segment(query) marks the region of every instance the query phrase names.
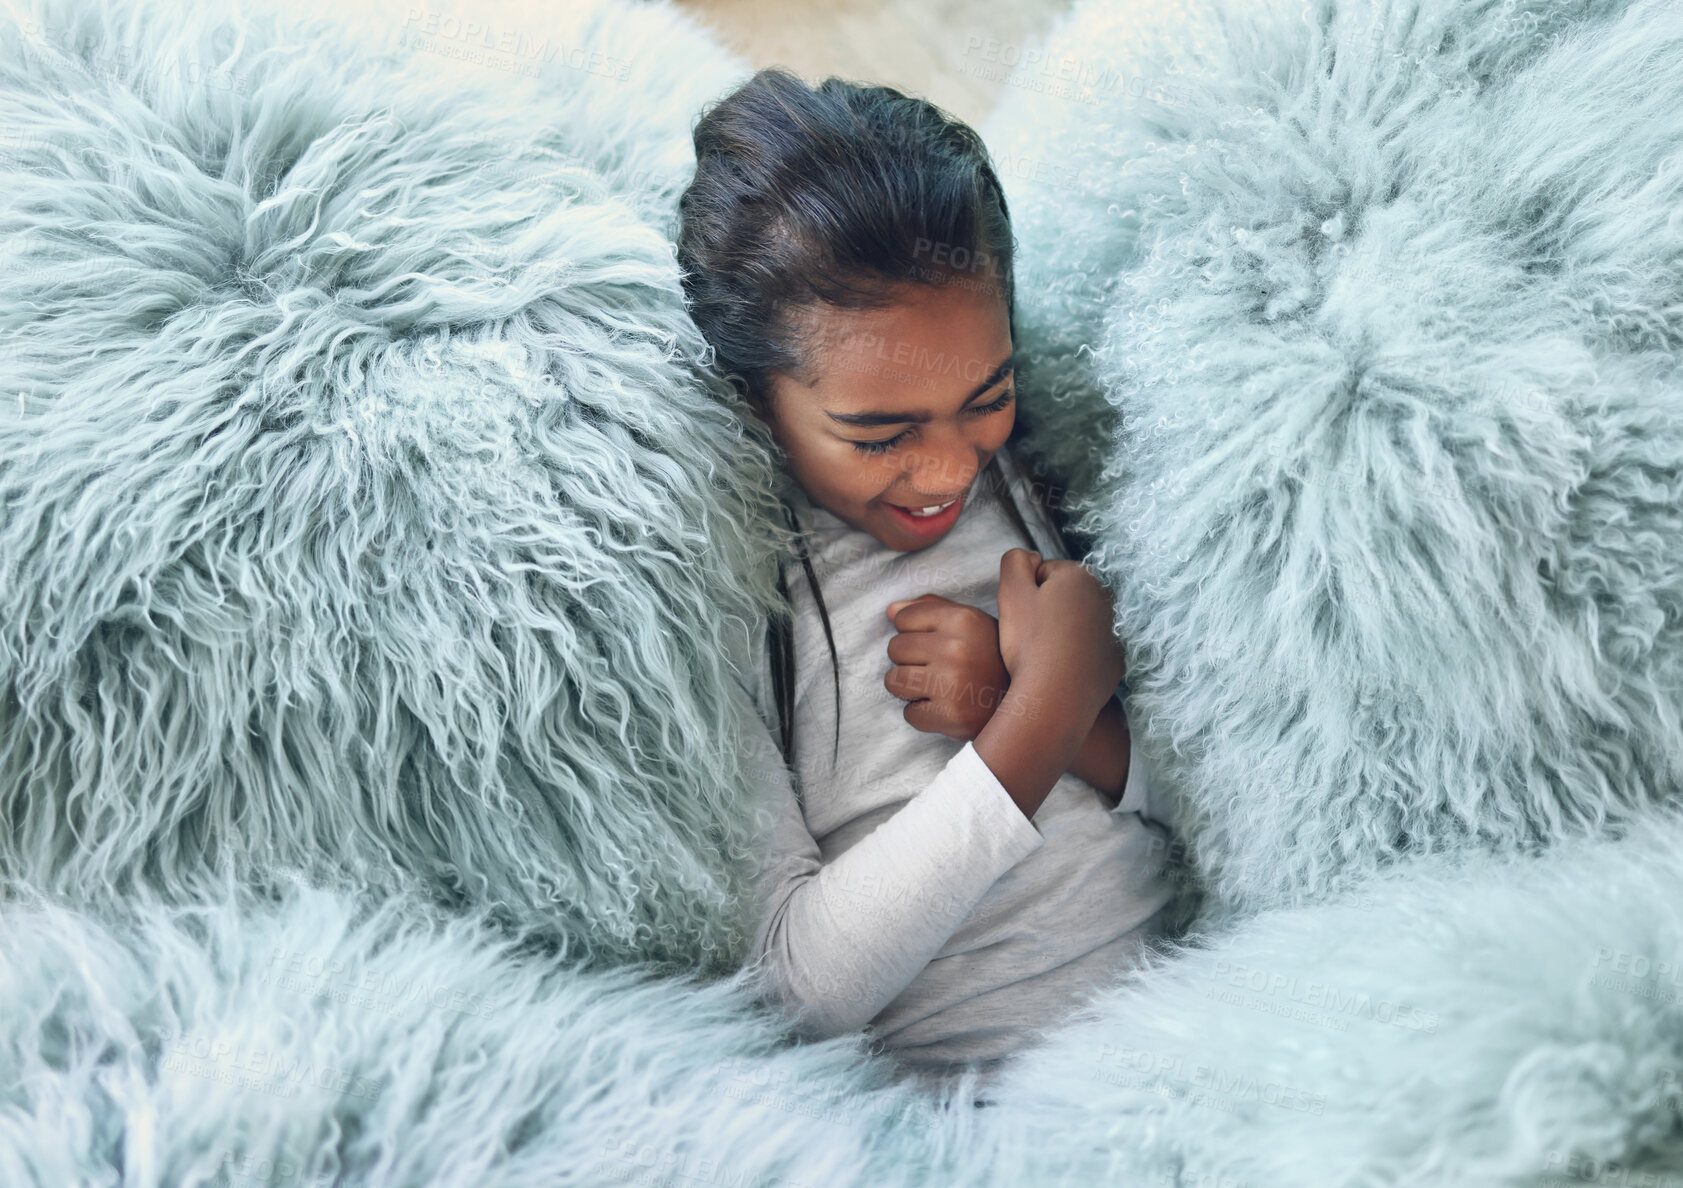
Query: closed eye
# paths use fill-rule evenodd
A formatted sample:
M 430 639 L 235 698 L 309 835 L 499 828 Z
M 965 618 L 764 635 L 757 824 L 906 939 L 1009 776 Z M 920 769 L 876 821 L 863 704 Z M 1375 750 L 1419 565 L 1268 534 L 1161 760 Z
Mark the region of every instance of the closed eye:
M 857 451 L 866 454 L 880 454 L 893 448 L 911 435 L 912 429 L 906 429 L 890 438 L 875 442 L 849 441 Z M 988 404 L 968 407 L 964 411 L 969 414 L 984 416 L 1004 411 L 1014 400 L 1014 385 L 1007 388 L 1001 396 Z

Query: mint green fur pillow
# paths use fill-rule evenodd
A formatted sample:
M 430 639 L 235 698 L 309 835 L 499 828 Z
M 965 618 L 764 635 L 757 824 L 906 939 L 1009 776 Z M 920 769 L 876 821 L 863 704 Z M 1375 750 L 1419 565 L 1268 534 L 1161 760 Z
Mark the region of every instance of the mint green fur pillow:
M 341 14 L 330 23 L 201 3 L 121 12 L 99 3 L 61 3 L 0 30 L 0 247 L 0 819 L 0 868 L 64 899 L 119 902 L 144 893 L 187 902 L 209 881 L 258 882 L 287 867 L 373 889 L 411 883 L 442 904 L 485 906 L 579 955 L 724 968 L 737 956 L 751 815 L 730 738 L 724 632 L 734 618 L 759 624 L 775 599 L 776 506 L 768 445 L 705 366 L 704 344 L 685 311 L 667 224 L 692 164 L 688 122 L 744 68 L 672 9 L 586 1 L 522 31 L 530 74 L 463 60 L 456 41 L 416 20 Z M 554 51 L 583 44 L 621 64 L 605 75 Z
M 1091 561 L 1118 592 L 1118 631 L 1128 645 L 1135 738 L 1179 808 L 1179 832 L 1222 903 L 1243 909 L 1310 898 L 1407 856 L 1469 848 L 1511 852 L 1623 829 L 1643 808 L 1683 788 L 1683 310 L 1683 15 L 1674 4 L 1244 2 L 1176 8 L 1160 22 L 1129 6 L 1083 3 L 1051 40 L 1046 61 L 1080 60 L 1086 80 L 1070 95 L 1012 91 L 987 129 L 1022 238 L 1023 404 L 1037 465 L 1067 477 Z

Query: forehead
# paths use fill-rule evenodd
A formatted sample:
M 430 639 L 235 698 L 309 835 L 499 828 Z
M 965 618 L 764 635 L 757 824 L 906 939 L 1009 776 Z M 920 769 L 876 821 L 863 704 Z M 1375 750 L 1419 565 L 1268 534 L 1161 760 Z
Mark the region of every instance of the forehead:
M 802 323 L 801 343 L 806 362 L 804 382 L 843 411 L 850 405 L 867 403 L 880 408 L 896 399 L 909 404 L 944 405 L 949 397 L 966 398 L 1011 352 L 1010 327 L 1003 295 L 997 287 L 954 283 L 938 288 L 920 285 L 897 290 L 888 306 L 855 311 L 827 305 L 808 310 Z

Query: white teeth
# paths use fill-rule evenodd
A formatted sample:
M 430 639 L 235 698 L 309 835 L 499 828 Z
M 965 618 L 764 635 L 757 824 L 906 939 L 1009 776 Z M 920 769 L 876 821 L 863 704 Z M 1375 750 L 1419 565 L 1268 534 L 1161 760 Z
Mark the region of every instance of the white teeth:
M 907 509 L 910 515 L 921 517 L 927 517 L 938 513 L 951 505 L 957 500 L 950 500 L 945 503 L 920 509 Z

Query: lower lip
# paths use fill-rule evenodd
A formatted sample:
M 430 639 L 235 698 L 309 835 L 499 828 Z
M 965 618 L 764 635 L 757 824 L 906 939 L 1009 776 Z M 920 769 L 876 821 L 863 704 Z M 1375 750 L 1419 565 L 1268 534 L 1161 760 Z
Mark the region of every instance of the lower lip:
M 936 536 L 950 529 L 956 521 L 966 499 L 961 496 L 940 513 L 926 517 L 915 517 L 893 504 L 885 504 L 889 513 L 906 533 L 919 537 Z

